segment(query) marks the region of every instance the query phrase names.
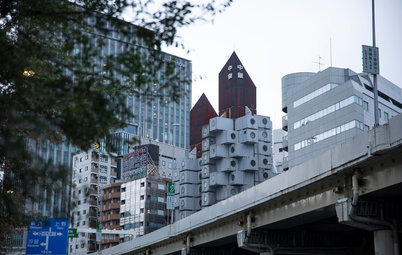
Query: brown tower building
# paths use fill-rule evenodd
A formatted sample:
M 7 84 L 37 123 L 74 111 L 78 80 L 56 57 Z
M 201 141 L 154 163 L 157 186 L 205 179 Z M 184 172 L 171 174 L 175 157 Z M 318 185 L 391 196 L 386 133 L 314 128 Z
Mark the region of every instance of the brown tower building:
M 193 107 L 190 112 L 190 151 L 195 147 L 197 147 L 197 157 L 201 156 L 202 126 L 209 123 L 209 119 L 217 116 L 217 114 L 207 98 L 204 92 L 197 102 Z
M 219 74 L 219 116 L 223 115 L 228 118 L 234 119 L 245 115 L 245 105 L 251 110 L 253 114 L 256 114 L 256 88 L 254 84 L 235 52 L 233 52 L 229 59 L 222 69 Z

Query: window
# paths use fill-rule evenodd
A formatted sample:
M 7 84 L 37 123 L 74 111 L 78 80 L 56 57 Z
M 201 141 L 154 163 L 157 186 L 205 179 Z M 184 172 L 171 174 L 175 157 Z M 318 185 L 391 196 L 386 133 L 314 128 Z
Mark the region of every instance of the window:
M 162 166 L 166 166 L 166 161 L 162 160 Z
M 86 214 L 86 210 L 83 210 L 83 213 L 81 214 L 85 215 Z
M 100 165 L 99 168 L 101 173 L 107 173 L 108 167 L 104 165 Z
M 81 190 L 78 190 L 78 194 L 81 194 Z
M 82 160 L 82 156 L 80 159 L 80 162 L 82 162 L 83 158 Z
M 108 160 L 108 157 L 105 155 L 101 155 L 100 160 L 102 162 L 106 162 L 107 164 Z
M 86 166 L 85 169 L 85 171 L 88 171 L 88 166 Z
M 387 121 L 389 120 L 389 114 L 388 113 L 384 111 L 384 120 Z
M 86 221 L 83 221 L 82 224 L 83 226 L 86 225 Z
M 144 200 L 144 195 L 141 195 L 140 198 L 140 200 Z
M 172 167 L 172 163 L 170 161 L 168 164 L 168 168 L 171 169 Z
M 365 111 L 369 111 L 369 106 L 368 102 L 363 100 L 363 107 Z
M 146 183 L 142 182 L 140 183 L 140 187 L 144 187 L 146 185 L 144 184 Z
M 88 177 L 85 177 L 84 180 L 84 182 L 87 182 L 88 181 Z
M 308 94 L 297 100 L 293 103 L 293 107 L 295 108 L 311 100 L 328 91 L 337 87 L 339 85 L 334 83 L 330 83 Z
M 107 177 L 105 176 L 100 176 L 99 178 L 99 182 L 102 184 L 107 184 Z
M 79 206 L 81 203 L 81 201 L 79 199 L 77 203 L 78 203 Z
M 378 117 L 381 118 L 381 109 L 378 109 Z
M 140 213 L 144 213 L 144 208 L 140 208 Z
M 369 130 L 369 126 L 368 125 L 364 125 L 364 131 L 368 131 Z

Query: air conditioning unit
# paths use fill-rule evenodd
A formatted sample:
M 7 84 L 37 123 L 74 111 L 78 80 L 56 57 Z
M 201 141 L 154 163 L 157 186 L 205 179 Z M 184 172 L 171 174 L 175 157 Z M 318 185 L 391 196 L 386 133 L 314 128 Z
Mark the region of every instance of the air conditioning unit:
M 240 159 L 240 163 L 239 170 L 244 171 L 257 171 L 258 169 L 258 162 L 256 157 L 244 157 Z
M 210 173 L 209 182 L 210 180 L 210 185 L 211 187 L 227 185 L 228 183 L 228 175 L 226 173 L 222 172 L 213 172 L 215 173 Z
M 179 201 L 179 209 L 182 210 L 188 210 L 197 211 L 201 209 L 200 197 L 196 198 L 188 197 L 184 197 L 186 198 L 180 198 Z
M 264 181 L 273 177 L 278 174 L 276 173 L 275 173 L 271 170 L 263 170 L 262 172 L 261 170 L 259 174 L 260 176 L 259 180 L 262 181 Z
M 214 190 L 214 187 L 211 187 L 210 184 L 209 178 L 207 179 L 203 179 L 201 184 L 201 188 L 202 192 L 209 192 Z
M 214 133 L 225 130 L 233 130 L 233 120 L 228 118 L 220 117 L 215 117 L 209 120 L 209 129 L 211 133 Z
M 262 129 L 258 129 L 258 141 L 267 142 L 271 142 L 272 140 L 272 134 L 271 130 Z
M 238 160 L 234 158 L 223 158 L 219 160 L 217 160 L 216 165 L 216 171 L 219 172 L 229 172 L 238 170 L 239 164 Z M 211 172 L 210 175 L 212 174 Z
M 214 160 L 210 158 L 210 152 L 208 151 L 206 151 L 202 153 L 202 163 L 200 164 L 205 165 L 210 164 L 214 164 L 215 162 Z
M 239 131 L 239 143 L 248 144 L 254 144 L 258 142 L 258 135 L 257 130 L 249 129 L 245 129 L 241 131 Z
M 230 197 L 239 193 L 240 191 L 240 190 L 239 186 L 228 186 L 230 185 L 222 187 L 216 193 L 216 197 L 217 201 L 221 201 L 226 199 Z
M 272 130 L 272 123 L 270 119 L 270 117 L 258 115 L 254 116 L 257 118 L 257 127 L 260 128 Z
M 261 169 L 269 169 L 269 170 L 273 169 L 272 166 L 272 159 L 271 157 L 263 156 L 259 156 L 258 159 L 258 167 Z
M 215 145 L 211 145 L 210 148 L 209 153 L 210 159 L 216 159 L 226 157 L 228 157 L 228 147 L 225 145 L 219 144 L 213 144 Z
M 238 140 L 238 132 L 233 130 L 224 130 L 216 135 L 216 144 L 232 144 L 237 142 Z
M 201 173 L 198 172 L 200 171 L 194 172 L 196 171 L 181 171 L 180 174 L 180 179 L 179 183 L 182 184 L 187 184 L 185 183 L 192 184 L 200 184 L 201 182 Z
M 211 172 L 216 172 L 216 169 L 215 165 L 204 165 L 204 167 L 203 165 L 201 169 L 202 177 L 203 178 L 207 178 L 209 177 Z
M 174 182 L 175 190 L 175 195 L 178 195 L 179 193 L 179 189 L 180 191 L 179 186 L 180 188 L 180 183 L 178 182 Z
M 246 156 L 253 156 L 254 152 L 254 145 L 252 144 L 241 144 L 237 143 L 229 146 L 228 152 L 229 157 L 238 158 L 240 158 Z
M 198 160 L 196 159 L 186 158 L 182 158 L 184 159 L 179 159 L 177 164 L 180 169 L 183 170 L 195 171 L 199 171 L 199 169 Z
M 215 137 L 207 137 L 202 140 L 202 151 L 205 152 L 203 151 L 208 151 L 210 150 L 210 146 L 216 143 L 216 141 Z
M 210 133 L 209 124 L 205 125 L 203 125 L 202 128 L 202 138 L 205 138 L 210 136 Z
M 258 125 L 257 124 L 257 120 L 256 116 L 250 115 L 245 115 L 235 120 L 235 130 L 252 129 L 257 129 Z
M 244 172 L 236 171 L 235 172 L 231 172 L 229 175 L 229 185 L 243 185 L 244 181 Z
M 206 193 L 202 193 L 201 200 L 201 206 L 204 207 L 209 206 L 215 204 L 216 200 L 216 197 L 214 192 L 204 192 Z
M 258 145 L 257 150 L 257 154 L 262 155 L 268 156 L 272 155 L 272 148 L 271 143 L 259 142 Z
M 197 184 L 181 184 L 179 188 L 179 197 L 200 197 L 201 195 L 201 185 Z
M 181 172 L 177 169 L 175 170 L 173 170 L 172 173 L 173 180 L 174 182 L 178 182 L 180 178 L 179 176 L 179 172 Z

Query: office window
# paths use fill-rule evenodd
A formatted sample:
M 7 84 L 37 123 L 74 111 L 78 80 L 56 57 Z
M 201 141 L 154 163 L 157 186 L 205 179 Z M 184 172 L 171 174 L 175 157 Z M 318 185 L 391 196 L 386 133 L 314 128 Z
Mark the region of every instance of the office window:
M 368 102 L 363 100 L 363 107 L 365 111 L 369 111 L 369 107 Z

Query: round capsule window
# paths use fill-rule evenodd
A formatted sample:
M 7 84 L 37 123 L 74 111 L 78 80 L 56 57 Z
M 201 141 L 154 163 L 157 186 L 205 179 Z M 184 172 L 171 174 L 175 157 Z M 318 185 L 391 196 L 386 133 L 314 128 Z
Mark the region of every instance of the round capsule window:
M 231 189 L 230 193 L 231 191 L 231 195 L 235 195 L 236 194 L 236 190 L 235 189 Z
M 235 167 L 236 165 L 236 161 L 232 160 L 230 164 L 231 164 L 232 167 Z
M 181 164 L 182 166 L 183 168 L 185 166 L 185 162 L 183 160 Z
M 262 137 L 265 138 L 267 138 L 268 135 L 266 131 L 263 131 L 262 133 Z
M 265 145 L 263 145 L 262 149 L 264 150 L 262 151 L 267 151 L 268 149 L 269 148 Z
M 233 174 L 231 174 L 231 180 L 234 181 L 235 179 L 235 175 Z
M 206 195 L 204 197 L 204 201 L 207 202 L 207 198 L 208 199 Z
M 250 165 L 254 167 L 256 165 L 256 161 L 255 160 L 251 160 L 250 163 Z
M 231 153 L 234 153 L 235 152 L 235 148 L 233 147 L 231 147 L 230 151 L 231 149 Z
M 263 173 L 263 178 L 266 179 L 268 178 L 268 173 L 266 172 Z
M 212 182 L 213 181 L 215 180 L 215 176 L 213 175 L 210 177 Z
M 268 122 L 266 118 L 263 118 L 262 122 L 265 126 Z
M 185 175 L 186 174 L 182 173 L 181 178 L 183 180 L 185 180 Z
M 253 140 L 256 136 L 257 135 L 253 132 L 252 133 L 251 131 L 250 136 Z
M 252 118 L 251 117 L 250 122 L 253 126 L 255 124 L 255 120 L 256 119 Z
M 265 157 L 263 160 L 263 164 L 266 165 L 268 164 L 268 161 Z
M 231 133 L 230 137 L 232 138 L 230 139 L 235 139 L 236 137 L 235 133 Z
M 183 187 L 181 187 L 181 194 L 184 194 L 185 192 L 185 188 Z
M 204 175 L 207 175 L 208 171 L 207 167 L 204 167 L 203 170 Z

